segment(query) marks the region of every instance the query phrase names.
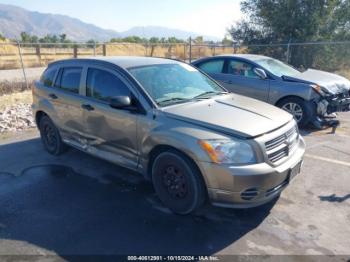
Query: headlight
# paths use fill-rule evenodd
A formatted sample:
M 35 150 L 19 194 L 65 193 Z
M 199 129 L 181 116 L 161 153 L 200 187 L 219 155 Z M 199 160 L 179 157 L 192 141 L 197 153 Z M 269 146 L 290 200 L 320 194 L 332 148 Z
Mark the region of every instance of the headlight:
M 322 88 L 322 87 L 316 84 L 310 84 L 311 88 L 312 87 L 315 92 L 322 96 L 326 95 L 326 94 Z
M 228 139 L 226 140 L 199 140 L 199 143 L 203 149 L 209 156 L 214 163 L 219 163 L 219 164 L 223 163 L 228 164 L 247 164 L 256 163 L 256 158 L 253 150 L 250 144 L 243 141 L 237 140 Z

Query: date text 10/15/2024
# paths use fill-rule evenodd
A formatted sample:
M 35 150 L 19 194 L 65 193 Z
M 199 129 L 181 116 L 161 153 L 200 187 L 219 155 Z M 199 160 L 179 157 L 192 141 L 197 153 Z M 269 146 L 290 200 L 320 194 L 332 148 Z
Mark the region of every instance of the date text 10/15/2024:
M 127 257 L 128 261 L 219 261 L 219 258 L 216 256 L 174 256 L 169 255 L 165 256 L 129 256 Z

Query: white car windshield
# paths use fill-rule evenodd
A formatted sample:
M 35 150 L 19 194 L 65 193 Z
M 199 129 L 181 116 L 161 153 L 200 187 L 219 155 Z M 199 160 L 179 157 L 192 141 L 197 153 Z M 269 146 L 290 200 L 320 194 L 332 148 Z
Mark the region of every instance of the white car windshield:
M 128 69 L 128 70 L 139 82 L 158 105 L 162 106 L 189 101 L 195 98 L 207 98 L 211 96 L 227 92 L 213 81 L 193 67 L 184 63 L 177 63 L 175 64 L 161 64 L 137 67 Z
M 260 59 L 253 62 L 255 62 L 262 67 L 269 71 L 273 74 L 279 77 L 283 76 L 294 76 L 300 74 L 300 71 L 278 60 L 270 58 L 262 58 L 264 59 Z

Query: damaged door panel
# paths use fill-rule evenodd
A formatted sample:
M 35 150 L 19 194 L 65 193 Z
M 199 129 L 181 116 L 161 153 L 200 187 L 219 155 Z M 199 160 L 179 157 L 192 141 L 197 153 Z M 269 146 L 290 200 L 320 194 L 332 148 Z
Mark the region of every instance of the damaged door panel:
M 72 66 L 70 67 L 65 67 L 59 68 L 54 85 L 50 89 L 47 93 L 47 96 L 55 111 L 56 118 L 55 120 L 61 131 L 62 138 L 66 141 L 71 141 L 78 146 L 80 143 L 79 141 L 85 137 L 85 128 L 83 118 L 83 112 L 80 106 L 81 90 L 80 90 L 83 67 Z
M 86 151 L 99 155 L 111 161 L 127 167 L 135 169 L 137 164 L 138 157 L 137 140 L 137 126 L 138 114 L 132 110 L 111 108 L 110 103 L 111 98 L 122 95 L 126 95 L 130 96 L 131 92 L 126 82 L 123 81 L 121 77 L 114 72 L 107 69 L 96 68 L 91 67 L 87 69 L 86 84 L 86 96 L 81 105 L 83 112 L 84 123 L 87 134 L 87 138 L 84 142 L 84 146 Z

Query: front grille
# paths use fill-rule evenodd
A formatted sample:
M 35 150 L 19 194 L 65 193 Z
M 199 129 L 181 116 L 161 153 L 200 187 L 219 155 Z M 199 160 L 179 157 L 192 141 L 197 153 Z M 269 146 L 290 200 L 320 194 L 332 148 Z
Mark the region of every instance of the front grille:
M 286 133 L 266 142 L 265 144 L 266 152 L 267 155 L 269 160 L 273 163 L 275 163 L 284 158 L 289 156 L 290 153 L 294 148 L 297 144 L 299 135 L 298 136 L 298 131 L 296 126 L 294 126 L 294 127 L 287 131 Z

